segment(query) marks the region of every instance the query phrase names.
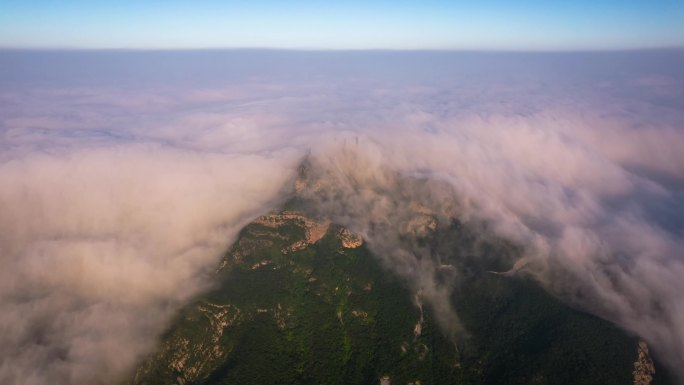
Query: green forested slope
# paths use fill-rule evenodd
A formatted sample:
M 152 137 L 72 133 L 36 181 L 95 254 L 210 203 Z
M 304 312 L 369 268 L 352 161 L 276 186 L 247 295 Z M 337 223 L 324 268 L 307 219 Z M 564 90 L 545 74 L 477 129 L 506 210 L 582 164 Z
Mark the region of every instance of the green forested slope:
M 502 243 L 478 244 L 478 255 L 472 253 L 473 234 L 458 221 L 421 239 L 425 246 L 447 256 L 447 262 L 463 272 L 460 284 L 453 289 L 452 302 L 468 333 L 453 341 L 444 336 L 436 324 L 429 306 L 419 307 L 420 297 L 391 273 L 383 268 L 361 240 L 341 227 L 322 221 L 315 221 L 298 212 L 282 212 L 260 218 L 242 230 L 237 241 L 227 253 L 216 275 L 216 287 L 181 310 L 169 330 L 161 337 L 159 349 L 142 362 L 130 382 L 136 384 L 364 384 L 379 383 L 383 377 L 396 384 L 631 384 L 638 341 L 607 322 L 563 305 L 532 282 L 521 277 L 492 274 L 490 270 L 506 270 L 506 254 L 518 252 L 515 247 Z

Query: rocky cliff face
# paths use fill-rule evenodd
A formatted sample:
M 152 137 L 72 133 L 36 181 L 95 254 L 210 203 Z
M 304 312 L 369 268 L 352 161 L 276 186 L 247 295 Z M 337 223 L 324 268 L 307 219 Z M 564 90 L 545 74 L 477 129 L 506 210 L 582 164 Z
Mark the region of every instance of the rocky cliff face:
M 655 373 L 655 368 L 654 363 L 650 356 L 648 346 L 645 341 L 639 341 L 638 346 L 638 352 L 637 357 L 634 363 L 634 369 L 633 373 L 634 385 L 650 385 L 653 380 L 653 377 Z

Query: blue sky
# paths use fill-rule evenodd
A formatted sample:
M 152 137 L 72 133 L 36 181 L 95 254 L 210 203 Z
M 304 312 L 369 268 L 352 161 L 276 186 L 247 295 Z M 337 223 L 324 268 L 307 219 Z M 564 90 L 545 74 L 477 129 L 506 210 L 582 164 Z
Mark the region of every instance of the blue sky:
M 551 0 L 489 1 L 485 0 L 419 1 L 348 1 L 324 3 L 319 1 L 225 1 L 214 0 L 176 1 L 10 0 L 0 0 L 0 48 L 121 48 L 144 49 L 185 48 L 240 48 L 245 47 L 315 49 L 433 49 L 538 50 L 613 49 L 684 46 L 684 0 L 562 1 Z

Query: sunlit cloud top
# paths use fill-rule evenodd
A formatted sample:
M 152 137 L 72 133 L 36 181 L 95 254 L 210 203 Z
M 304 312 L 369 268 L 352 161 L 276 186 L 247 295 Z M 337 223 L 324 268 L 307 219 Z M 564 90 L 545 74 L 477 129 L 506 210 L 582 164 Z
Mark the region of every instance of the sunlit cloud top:
M 313 49 L 431 49 L 536 50 L 621 49 L 684 46 L 684 3 L 676 0 L 591 1 L 585 0 L 566 2 L 525 0 L 521 1 L 346 1 L 333 4 L 311 1 L 185 1 L 103 1 L 67 0 L 58 2 L 45 0 L 1 0 L 0 5 L 0 48 L 126 48 L 139 49 L 192 48 L 242 48 L 247 47 Z

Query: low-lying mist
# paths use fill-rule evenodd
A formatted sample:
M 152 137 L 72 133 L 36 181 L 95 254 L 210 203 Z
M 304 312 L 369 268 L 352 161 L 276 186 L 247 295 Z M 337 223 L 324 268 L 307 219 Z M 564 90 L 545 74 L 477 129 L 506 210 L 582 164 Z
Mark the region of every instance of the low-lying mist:
M 363 235 L 386 267 L 403 278 L 431 304 L 444 331 L 454 337 L 466 333 L 448 299 L 451 286 L 435 279 L 440 258 L 405 242 L 403 235 L 415 230 L 415 219 L 426 214 L 487 223 L 492 233 L 523 247 L 524 271 L 566 302 L 602 317 L 645 339 L 662 361 L 684 377 L 684 137 L 684 51 L 551 54 L 225 51 L 189 52 L 6 52 L 0 53 L 0 268 L 0 382 L 4 384 L 109 384 L 124 378 L 142 355 L 152 350 L 177 308 L 209 286 L 219 258 L 243 225 L 291 197 L 299 163 L 309 153 L 313 171 L 329 184 L 315 209 Z

